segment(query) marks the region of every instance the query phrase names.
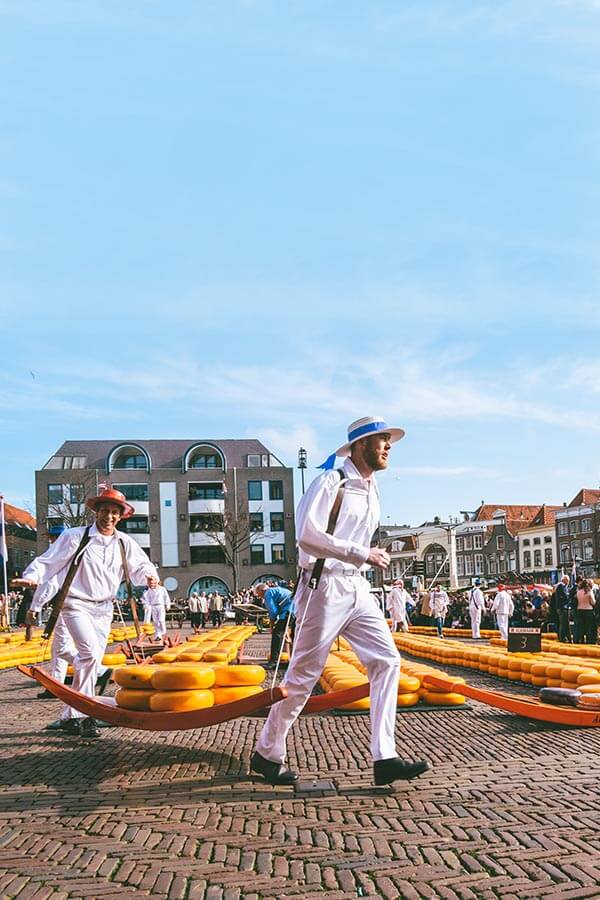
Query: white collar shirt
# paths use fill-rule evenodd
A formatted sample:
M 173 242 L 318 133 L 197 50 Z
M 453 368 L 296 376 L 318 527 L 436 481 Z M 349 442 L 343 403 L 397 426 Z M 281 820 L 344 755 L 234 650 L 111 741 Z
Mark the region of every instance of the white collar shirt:
M 136 541 L 126 533 L 116 532 L 110 536 L 101 535 L 94 522 L 89 531 L 90 540 L 82 553 L 82 558 L 68 593 L 70 597 L 97 602 L 113 600 L 124 577 L 119 539 L 123 540 L 130 578 L 134 584 L 144 584 L 148 577 L 159 577 L 156 568 Z M 49 548 L 29 565 L 23 573 L 23 577 L 40 584 L 55 577 L 62 586 L 71 561 L 78 548 L 86 528 L 82 526 L 65 530 Z
M 342 480 L 336 470 L 328 471 L 316 478 L 310 485 L 300 501 L 297 512 L 297 537 L 299 549 L 299 564 L 302 569 L 311 569 L 317 558 L 325 558 L 324 572 L 334 573 L 346 569 L 350 566 L 358 568 L 364 567 L 370 551 L 372 537 L 379 523 L 380 512 L 379 495 L 374 475 L 364 478 L 348 457 L 343 464 L 344 477 L 344 496 L 333 536 L 326 533 L 329 517 Z

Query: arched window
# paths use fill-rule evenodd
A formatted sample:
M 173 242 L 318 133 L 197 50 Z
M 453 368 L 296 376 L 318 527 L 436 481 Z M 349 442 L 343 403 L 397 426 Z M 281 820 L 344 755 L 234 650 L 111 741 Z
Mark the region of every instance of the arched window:
M 584 540 L 584 560 L 588 561 L 593 560 L 594 556 L 594 552 L 593 543 L 591 540 Z
M 447 575 L 449 571 L 449 567 L 446 550 L 440 544 L 432 544 L 427 547 L 424 552 L 425 566 L 426 577 L 433 577 L 438 573 Z
M 226 597 L 230 592 L 229 588 L 225 582 L 221 579 L 213 576 L 206 576 L 195 580 L 190 586 L 188 590 L 188 597 L 194 592 L 199 593 L 203 591 L 206 593 L 218 593 Z
M 216 445 L 205 443 L 201 443 L 191 446 L 184 456 L 183 465 L 183 470 L 186 471 L 190 469 L 226 469 L 226 461 L 224 455 Z
M 107 471 L 111 472 L 116 469 L 135 470 L 145 470 L 149 471 L 151 467 L 150 458 L 147 452 L 141 446 L 132 444 L 123 444 L 116 447 L 109 453 L 107 464 Z

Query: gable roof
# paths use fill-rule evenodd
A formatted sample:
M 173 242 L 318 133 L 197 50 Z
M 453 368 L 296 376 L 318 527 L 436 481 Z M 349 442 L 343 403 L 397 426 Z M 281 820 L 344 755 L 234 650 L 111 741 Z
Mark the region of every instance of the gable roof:
M 495 513 L 501 510 L 505 515 L 506 528 L 513 534 L 529 526 L 542 509 L 542 505 L 513 505 L 491 504 L 483 504 L 475 511 L 474 521 L 484 520 L 492 520 Z
M 35 530 L 36 528 L 36 520 L 28 511 L 4 502 L 4 508 L 5 522 L 28 527 Z
M 544 504 L 538 513 L 531 522 L 530 526 L 554 525 L 556 512 L 564 507 L 560 506 L 549 506 Z
M 600 490 L 582 488 L 571 501 L 568 505 L 569 507 L 586 506 L 600 502 Z

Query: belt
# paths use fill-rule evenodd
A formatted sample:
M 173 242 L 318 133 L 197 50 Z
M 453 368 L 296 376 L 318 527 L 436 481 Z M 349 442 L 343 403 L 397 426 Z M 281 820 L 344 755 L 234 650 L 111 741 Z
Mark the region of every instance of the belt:
M 91 598 L 83 597 L 76 596 L 68 594 L 66 599 L 76 600 L 79 601 L 94 605 L 99 605 L 103 604 L 107 602 L 113 602 L 108 598 L 100 600 L 95 600 Z
M 343 568 L 345 569 L 324 570 L 321 577 L 363 577 L 363 573 L 359 569 L 353 568 Z M 308 569 L 303 569 L 303 572 L 312 573 L 312 568 Z

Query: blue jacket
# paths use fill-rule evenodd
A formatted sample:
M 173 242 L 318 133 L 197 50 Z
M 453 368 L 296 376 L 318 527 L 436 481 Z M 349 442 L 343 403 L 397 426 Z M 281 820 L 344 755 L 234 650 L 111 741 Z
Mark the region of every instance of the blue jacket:
M 291 609 L 293 614 L 293 608 L 292 593 L 289 589 L 280 587 L 271 587 L 266 590 L 263 597 L 264 604 L 272 621 L 278 621 L 283 618 L 286 618 Z
M 557 587 L 555 592 L 556 598 L 556 606 L 557 610 L 561 610 L 570 609 L 571 606 L 568 587 L 562 582 L 560 582 Z

